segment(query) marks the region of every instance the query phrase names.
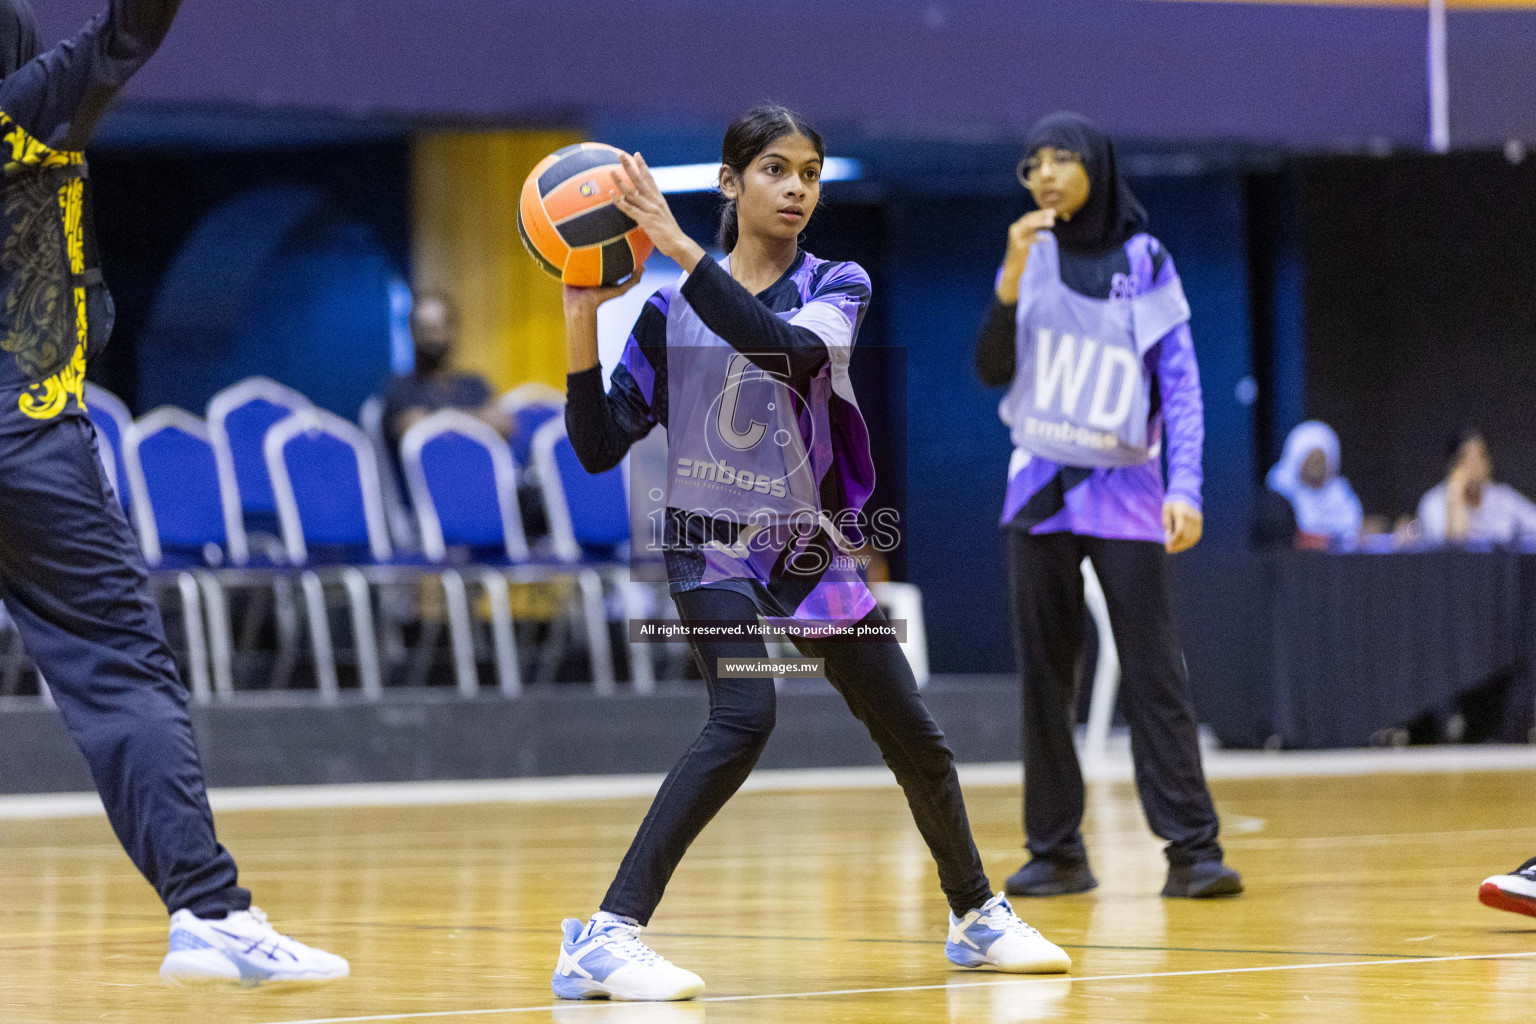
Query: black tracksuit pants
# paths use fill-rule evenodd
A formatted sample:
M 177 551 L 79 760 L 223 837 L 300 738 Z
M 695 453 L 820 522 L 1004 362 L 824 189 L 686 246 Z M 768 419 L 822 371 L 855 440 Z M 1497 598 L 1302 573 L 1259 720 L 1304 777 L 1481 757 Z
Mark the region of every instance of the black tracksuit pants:
M 668 774 L 600 907 L 603 911 L 648 922 L 686 849 L 750 775 L 775 725 L 776 692 L 772 680 L 719 678 L 716 658 L 766 658 L 766 647 L 759 641 L 695 642 L 691 647 L 708 688 L 711 708 L 706 726 Z M 868 642 L 808 642 L 798 645 L 807 656 L 825 658 L 827 677 L 868 730 L 903 789 L 915 821 L 937 864 L 942 888 L 952 909 L 961 916 L 993 896 L 970 830 L 951 750 L 921 699 L 909 663 L 894 639 Z M 747 596 L 726 590 L 694 589 L 674 596 L 683 622 L 756 621 L 758 610 Z M 878 608 L 865 621 L 885 621 Z
M 1079 828 L 1084 811 L 1084 785 L 1074 745 L 1078 674 L 1087 616 L 1080 562 L 1090 557 L 1102 586 L 1121 663 L 1120 705 L 1130 731 L 1137 789 L 1152 832 L 1167 841 L 1166 854 L 1175 865 L 1220 858 L 1217 816 L 1205 781 L 1197 743 L 1197 726 L 1182 652 L 1171 613 L 1164 548 L 1151 542 L 1104 539 L 1062 532 L 1034 535 L 1006 526 L 1012 601 L 1023 694 L 1024 823 L 1028 850 L 1034 857 L 1069 862 L 1087 859 Z
M 184 908 L 203 916 L 248 908 L 251 894 L 238 886 L 235 862 L 217 840 L 187 708 L 187 693 L 174 664 L 138 545 L 98 460 L 93 427 L 83 418 L 68 415 L 48 421 L 0 426 L 0 593 L 28 651 L 45 678 L 71 735 L 86 758 L 112 826 L 132 861 L 152 884 L 171 913 Z

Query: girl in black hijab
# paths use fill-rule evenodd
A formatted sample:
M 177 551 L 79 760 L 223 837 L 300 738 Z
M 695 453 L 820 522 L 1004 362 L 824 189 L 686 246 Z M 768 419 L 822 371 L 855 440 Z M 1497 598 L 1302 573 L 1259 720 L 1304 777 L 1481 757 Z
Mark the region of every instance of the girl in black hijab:
M 1095 888 L 1080 830 L 1085 790 L 1073 742 L 1078 663 L 1086 621 L 1081 561 L 1089 559 L 1103 588 L 1122 665 L 1123 710 L 1130 729 L 1138 789 L 1151 829 L 1168 842 L 1165 896 L 1202 897 L 1240 893 L 1240 876 L 1223 864 L 1216 813 L 1203 777 L 1189 687 L 1169 605 L 1165 559 L 1196 544 L 1201 534 L 1203 411 L 1187 304 L 1170 256 L 1147 231 L 1147 214 L 1120 173 L 1109 137 L 1080 115 L 1059 112 L 1040 121 L 1029 134 L 1017 176 L 1039 207 L 1011 225 L 995 298 L 978 341 L 977 367 L 986 386 L 1012 385 L 999 410 L 1015 444 L 1003 512 L 1024 702 L 1025 826 L 1032 859 L 1008 880 L 1008 894 L 1043 897 Z M 1165 484 L 1161 455 L 1166 442 L 1168 470 Z
M 1112 143 L 1106 135 L 1084 117 L 1070 113 L 1057 113 L 1044 118 L 1033 127 L 1026 141 L 1024 158 L 1020 162 L 1017 174 L 1027 189 L 1031 168 L 1039 166 L 1039 154 L 1046 148 L 1075 155 L 1088 181 L 1088 193 L 1081 207 L 1055 224 L 1052 230 L 1061 249 L 1085 256 L 1102 256 L 1112 249 L 1122 246 L 1135 235 L 1146 230 L 1148 219 L 1146 212 L 1119 171 Z

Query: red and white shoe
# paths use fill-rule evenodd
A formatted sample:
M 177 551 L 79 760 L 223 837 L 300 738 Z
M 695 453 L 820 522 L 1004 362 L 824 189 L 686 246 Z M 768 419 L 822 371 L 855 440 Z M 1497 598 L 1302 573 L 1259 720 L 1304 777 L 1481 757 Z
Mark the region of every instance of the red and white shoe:
M 1532 858 L 1510 874 L 1493 876 L 1483 882 L 1479 890 L 1479 901 L 1490 908 L 1536 917 L 1536 858 Z

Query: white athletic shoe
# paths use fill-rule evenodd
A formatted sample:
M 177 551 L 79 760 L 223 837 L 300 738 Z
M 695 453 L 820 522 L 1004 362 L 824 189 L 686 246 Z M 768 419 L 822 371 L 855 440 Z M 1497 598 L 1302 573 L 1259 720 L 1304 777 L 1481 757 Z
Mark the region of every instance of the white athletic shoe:
M 969 911 L 963 919 L 958 919 L 951 913 L 946 955 L 951 962 L 966 968 L 993 967 L 1000 972 L 1041 974 L 1064 973 L 1070 970 L 1071 962 L 1066 952 L 1048 940 L 1018 917 L 1004 895 L 999 893 L 980 908 Z
M 704 990 L 704 982 L 698 976 L 671 963 L 640 940 L 641 926 L 613 920 L 584 924 L 577 919 L 565 919 L 562 923 L 563 939 L 558 963 L 552 979 L 553 994 L 564 999 L 613 999 L 639 1001 L 668 1001 L 694 999 Z
M 202 919 L 183 909 L 171 916 L 168 953 L 160 969 L 161 978 L 170 983 L 235 982 L 247 988 L 266 982 L 321 982 L 349 976 L 349 963 L 342 957 L 307 946 L 272 929 L 260 908 L 252 907 L 246 911 L 231 913 L 223 919 Z

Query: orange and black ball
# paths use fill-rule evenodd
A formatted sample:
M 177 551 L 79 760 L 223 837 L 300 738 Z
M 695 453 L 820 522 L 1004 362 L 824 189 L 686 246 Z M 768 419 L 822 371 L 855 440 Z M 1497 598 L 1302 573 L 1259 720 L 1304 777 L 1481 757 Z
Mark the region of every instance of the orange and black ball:
M 614 173 L 627 182 L 628 178 L 619 162 L 620 149 L 600 143 L 582 143 L 561 149 L 542 160 L 529 175 L 523 186 L 518 211 L 518 230 L 529 253 L 546 271 L 570 285 L 582 287 L 606 286 L 617 283 L 639 269 L 654 248 L 648 236 L 610 199 Z

